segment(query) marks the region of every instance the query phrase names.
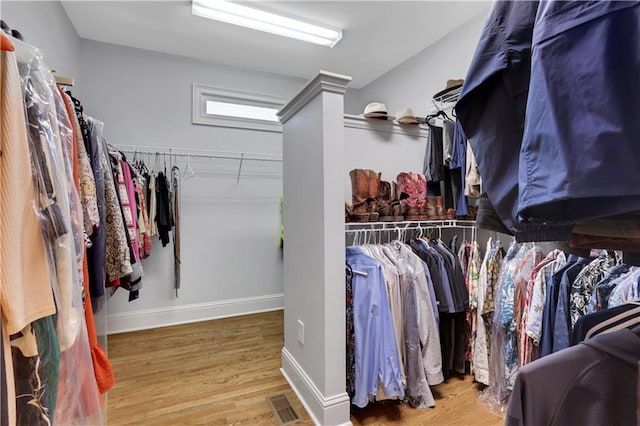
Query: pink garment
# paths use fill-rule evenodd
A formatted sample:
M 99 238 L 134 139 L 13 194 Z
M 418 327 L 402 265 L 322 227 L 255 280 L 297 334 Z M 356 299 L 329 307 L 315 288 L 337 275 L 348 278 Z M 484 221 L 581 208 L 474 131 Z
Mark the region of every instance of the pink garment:
M 137 235 L 138 235 L 137 214 L 137 209 L 135 201 L 135 191 L 131 175 L 131 171 L 129 165 L 123 161 L 121 163 L 124 181 L 129 201 L 128 206 L 123 205 L 123 208 L 129 208 L 131 212 L 131 226 L 134 232 L 130 232 L 132 249 L 137 263 L 140 263 L 140 256 L 139 245 Z
M 143 260 L 151 255 L 152 247 L 151 230 L 150 223 L 147 211 L 146 199 L 144 188 L 144 179 L 133 169 L 134 173 L 136 173 L 136 178 L 134 181 L 136 191 L 138 195 L 139 204 L 139 216 L 138 214 L 140 256 Z

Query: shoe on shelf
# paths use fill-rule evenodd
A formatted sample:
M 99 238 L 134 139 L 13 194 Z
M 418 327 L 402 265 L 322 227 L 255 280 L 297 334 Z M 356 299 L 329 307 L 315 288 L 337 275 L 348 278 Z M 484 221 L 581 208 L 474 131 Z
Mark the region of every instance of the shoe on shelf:
M 402 222 L 404 219 L 404 210 L 401 202 L 403 199 L 402 194 L 396 182 L 392 182 L 392 197 L 391 208 L 394 222 Z M 405 198 L 408 194 L 404 194 Z
M 384 222 L 393 222 L 394 218 L 392 200 L 392 187 L 390 182 L 380 180 L 378 199 L 377 197 L 377 208 L 379 215 L 379 221 Z
M 367 170 L 368 176 L 368 194 L 367 203 L 369 215 L 369 222 L 375 222 L 379 221 L 379 215 L 377 205 L 377 200 L 379 195 L 380 187 L 380 183 L 381 173 L 378 173 L 372 170 Z
M 398 186 L 401 193 L 401 203 L 405 210 L 404 219 L 408 221 L 415 221 L 420 220 L 418 186 L 417 175 L 411 173 L 401 172 L 397 177 Z
M 455 220 L 456 218 L 456 210 L 452 208 L 450 208 L 446 210 L 446 219 L 449 220 Z
M 426 197 L 425 206 L 425 213 L 427 216 L 427 220 L 437 220 L 436 208 L 435 205 L 436 203 L 435 196 L 428 196 Z
M 367 203 L 367 199 L 369 198 L 369 175 L 367 170 L 359 169 L 354 169 L 350 171 L 350 174 L 352 190 L 352 201 L 351 210 L 349 214 L 349 221 L 358 223 L 369 222 L 370 215 Z
M 446 215 L 442 196 L 436 196 L 435 199 L 435 204 L 436 220 L 442 220 L 446 219 Z

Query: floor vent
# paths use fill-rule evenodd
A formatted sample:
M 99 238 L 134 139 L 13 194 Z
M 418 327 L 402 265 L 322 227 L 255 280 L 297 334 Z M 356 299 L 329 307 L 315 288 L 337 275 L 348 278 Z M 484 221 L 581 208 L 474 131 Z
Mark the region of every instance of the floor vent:
M 266 399 L 279 425 L 290 425 L 300 420 L 300 417 L 291 403 L 287 395 L 283 393 L 268 396 Z

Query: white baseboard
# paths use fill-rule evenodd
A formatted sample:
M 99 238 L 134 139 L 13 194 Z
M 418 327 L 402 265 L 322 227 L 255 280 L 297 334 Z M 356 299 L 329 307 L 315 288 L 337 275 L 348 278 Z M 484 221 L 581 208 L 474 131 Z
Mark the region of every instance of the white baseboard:
M 210 302 L 205 303 L 145 310 L 107 315 L 107 326 L 108 334 L 111 334 L 176 325 L 237 316 L 284 309 L 284 294 L 279 294 L 270 295 Z
M 323 396 L 320 391 L 305 371 L 287 349 L 283 346 L 282 353 L 282 365 L 281 372 L 293 390 L 311 418 L 316 425 L 325 426 L 351 426 L 350 417 L 350 400 L 346 392 L 328 397 Z

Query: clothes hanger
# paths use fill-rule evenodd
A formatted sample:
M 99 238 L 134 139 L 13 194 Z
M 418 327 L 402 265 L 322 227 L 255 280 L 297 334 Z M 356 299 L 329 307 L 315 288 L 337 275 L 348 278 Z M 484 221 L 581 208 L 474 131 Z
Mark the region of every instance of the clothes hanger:
M 436 113 L 428 115 L 427 116 L 425 119 L 425 122 L 429 123 L 429 120 L 436 118 L 441 117 L 444 119 L 451 121 L 453 121 L 446 113 L 444 110 L 438 110 Z
M 185 170 L 183 174 L 183 180 L 187 180 L 195 176 L 195 174 L 191 166 L 190 161 L 190 154 L 188 154 L 187 157 L 187 164 Z

